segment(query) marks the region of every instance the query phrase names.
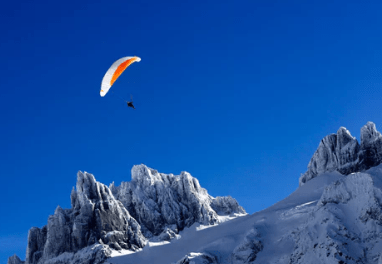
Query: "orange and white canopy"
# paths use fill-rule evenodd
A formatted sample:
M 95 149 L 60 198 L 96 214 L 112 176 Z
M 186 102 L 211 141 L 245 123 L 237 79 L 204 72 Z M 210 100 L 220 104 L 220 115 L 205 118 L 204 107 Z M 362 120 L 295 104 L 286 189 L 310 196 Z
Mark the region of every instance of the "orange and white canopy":
M 142 59 L 136 56 L 135 56 L 133 57 L 124 57 L 120 59 L 113 63 L 104 76 L 101 84 L 101 88 L 100 93 L 101 97 L 105 96 L 106 94 L 114 83 L 125 70 L 128 66 L 129 66 L 134 62 L 138 62 Z

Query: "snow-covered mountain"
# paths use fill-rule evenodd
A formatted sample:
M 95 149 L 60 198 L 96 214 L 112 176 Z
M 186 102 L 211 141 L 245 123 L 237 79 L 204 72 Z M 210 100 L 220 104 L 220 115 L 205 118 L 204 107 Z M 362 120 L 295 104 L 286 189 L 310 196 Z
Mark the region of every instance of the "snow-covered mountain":
M 260 212 L 231 220 L 209 228 L 192 227 L 180 232 L 181 238 L 165 245 L 158 245 L 149 242 L 144 249 L 133 254 L 115 254 L 106 261 L 115 264 L 151 263 L 202 264 L 212 263 L 221 264 L 268 263 L 276 264 L 287 263 L 369 263 L 382 264 L 382 213 L 381 209 L 382 195 L 382 171 L 380 143 L 380 134 L 370 121 L 361 131 L 361 145 L 355 140 L 345 128 L 340 128 L 337 134 L 325 137 L 321 142 L 308 167 L 308 171 L 302 177 L 306 177 L 298 189 L 282 201 Z
M 28 236 L 28 243 L 25 264 L 89 263 L 101 263 L 109 257 L 114 250 L 128 250 L 132 252 L 140 250 L 150 241 L 163 242 L 178 237 L 178 233 L 185 228 L 197 223 L 208 225 L 218 224 L 224 220 L 224 216 L 244 215 L 246 211 L 231 197 L 212 197 L 200 185 L 197 179 L 185 171 L 178 176 L 160 173 L 143 165 L 139 165 L 132 168 L 132 181 L 124 182 L 118 187 L 112 183 L 109 187 L 96 181 L 93 175 L 85 172 L 78 171 L 76 189 L 72 189 L 71 198 L 72 209 L 63 209 L 58 206 L 54 214 L 49 217 L 47 225 L 41 228 L 34 227 L 30 229 Z M 17 256 L 13 256 L 8 259 L 9 264 L 24 263 Z
M 28 238 L 27 263 L 60 263 L 165 264 L 234 264 L 255 263 L 284 264 L 305 263 L 330 264 L 361 263 L 382 264 L 382 163 L 381 134 L 377 131 L 374 124 L 369 122 L 361 130 L 361 144 L 342 126 L 336 134 L 329 135 L 321 141 L 308 166 L 308 171 L 300 177 L 300 185 L 295 192 L 273 206 L 251 215 L 245 215 L 243 210 L 232 197 L 213 198 L 201 187 L 196 179 L 184 172 L 178 176 L 162 174 L 143 165 L 134 166 L 132 170 L 132 180 L 117 187 L 112 183 L 109 188 L 97 182 L 91 174 L 78 172 L 77 188 L 72 193 L 72 209 L 57 208 L 55 214 L 49 218 L 47 226 L 40 229 L 32 228 Z M 8 259 L 9 264 L 23 263 L 16 256 Z M 62 240 L 53 245 L 54 239 Z
M 144 249 L 131 255 L 127 252 L 114 255 L 106 262 L 116 264 L 150 263 L 163 264 L 203 264 L 209 263 L 221 264 L 268 263 L 276 264 L 311 263 L 320 264 L 329 263 L 365 263 L 382 264 L 382 219 L 380 199 L 382 198 L 382 164 L 364 172 L 354 173 L 346 177 L 335 171 L 321 174 L 306 183 L 285 199 L 270 207 L 254 214 L 241 217 L 207 228 L 199 227 L 195 225 L 180 232 L 181 238 L 162 245 L 149 242 Z

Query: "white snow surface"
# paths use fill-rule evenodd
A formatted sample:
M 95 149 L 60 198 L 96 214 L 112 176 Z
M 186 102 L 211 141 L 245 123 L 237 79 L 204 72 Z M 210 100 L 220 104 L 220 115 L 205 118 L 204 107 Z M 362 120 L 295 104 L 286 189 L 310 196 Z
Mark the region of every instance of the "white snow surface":
M 244 215 L 208 228 L 204 228 L 199 225 L 194 225 L 180 232 L 181 238 L 159 246 L 144 248 L 140 251 L 132 254 L 116 256 L 107 261 L 114 264 L 133 264 L 138 263 L 142 264 L 199 263 L 236 263 L 289 263 L 295 248 L 295 240 L 291 233 L 307 222 L 311 213 L 318 207 L 317 203 L 320 199 L 326 187 L 332 183 L 346 177 L 337 172 L 333 172 L 320 175 L 299 188 L 285 199 L 262 211 L 249 215 Z M 248 261 L 251 255 L 256 257 L 254 261 Z M 308 261 L 304 263 L 314 263 Z

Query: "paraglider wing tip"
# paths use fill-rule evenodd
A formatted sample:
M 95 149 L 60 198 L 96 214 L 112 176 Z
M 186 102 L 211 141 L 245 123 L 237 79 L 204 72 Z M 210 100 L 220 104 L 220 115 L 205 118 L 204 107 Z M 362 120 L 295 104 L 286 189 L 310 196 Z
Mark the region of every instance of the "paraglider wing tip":
M 106 93 L 102 90 L 100 90 L 100 96 L 103 97 L 104 97 Z
M 137 62 L 140 62 L 141 60 L 141 58 L 136 56 L 135 57 Z

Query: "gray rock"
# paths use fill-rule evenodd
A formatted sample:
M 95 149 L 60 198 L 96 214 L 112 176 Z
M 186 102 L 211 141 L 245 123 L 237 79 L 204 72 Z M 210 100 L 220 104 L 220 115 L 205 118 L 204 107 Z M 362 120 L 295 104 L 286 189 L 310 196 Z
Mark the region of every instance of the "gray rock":
M 211 254 L 205 253 L 206 252 L 202 253 L 190 253 L 188 254 L 176 263 L 177 264 L 218 264 L 221 262 L 219 262 L 217 257 Z
M 55 211 L 54 215 L 49 216 L 47 228 L 47 237 L 46 242 L 43 249 L 44 253 L 44 258 L 47 259 L 58 256 L 59 254 L 76 250 L 78 248 L 71 248 L 71 224 L 68 216 L 60 206 L 58 206 Z
M 368 122 L 361 130 L 361 150 L 359 154 L 360 164 L 360 169 L 365 170 L 375 166 L 382 162 L 382 138 L 381 133 L 377 131 L 374 123 Z
M 246 235 L 243 242 L 236 247 L 233 252 L 231 257 L 232 261 L 233 264 L 241 264 L 254 263 L 257 257 L 257 255 L 262 249 L 263 251 L 263 244 L 260 239 L 260 235 L 256 229 L 251 229 Z
M 335 151 L 337 159 L 337 171 L 341 173 L 346 175 L 358 170 L 359 164 L 358 154 L 360 147 L 358 142 L 355 137 L 352 137 L 349 131 L 346 128 L 342 127 L 337 131 L 337 142 Z
M 121 202 L 115 199 L 108 187 L 96 181 L 93 175 L 86 173 L 78 172 L 76 190 L 72 189 L 71 198 L 72 208 L 65 210 L 58 206 L 54 214 L 49 217 L 48 224 L 41 229 L 37 228 L 33 228 L 29 231 L 26 264 L 45 263 L 65 253 L 67 257 L 64 259 L 69 259 L 69 253 L 73 254 L 84 248 L 101 243 L 106 246 L 109 245 L 117 249 L 121 248 L 134 250 L 145 247 L 146 238 L 141 233 L 139 224 L 130 215 Z
M 38 261 L 42 256 L 44 247 L 47 237 L 47 226 L 45 226 L 41 229 L 34 227 L 29 230 L 28 237 L 28 241 L 26 255 L 26 262 L 27 264 L 32 263 L 37 263 Z
M 108 187 L 96 181 L 93 175 L 86 173 L 79 172 L 77 180 L 77 191 L 71 195 L 74 209 L 73 213 L 71 214 L 73 225 L 72 238 L 74 242 L 72 246 L 80 248 L 93 244 L 100 239 L 106 244 L 109 242 L 123 242 L 126 248 L 124 249 L 140 248 L 144 247 L 146 240 L 140 230 L 140 226 L 135 219 L 131 217 L 129 213 L 119 200 L 115 199 Z
M 380 164 L 382 161 L 382 135 L 377 131 L 374 123 L 368 122 L 361 130 L 361 144 L 354 138 L 346 128 L 342 127 L 338 130 L 337 134 L 332 134 L 325 137 L 321 141 L 316 151 L 308 164 L 308 170 L 300 177 L 299 182 L 300 186 L 309 180 L 324 172 L 338 171 L 342 174 L 347 175 L 354 172 L 363 171 Z
M 245 213 L 244 209 L 231 197 L 218 197 L 216 199 L 209 195 L 205 189 L 201 187 L 197 179 L 193 177 L 187 172 L 183 172 L 178 176 L 160 173 L 144 165 L 137 165 L 132 168 L 132 182 L 124 182 L 117 188 L 113 183 L 110 187 L 115 197 L 122 202 L 125 207 L 140 224 L 144 235 L 148 238 L 159 235 L 168 227 L 175 225 L 178 232 L 197 222 L 206 225 L 219 223 L 218 215 L 221 214 L 225 215 L 235 213 Z
M 177 234 L 176 233 L 176 232 L 171 229 L 167 227 L 166 227 L 164 231 L 158 236 L 158 241 L 169 241 L 175 238 Z
M 8 264 L 24 264 L 25 262 L 20 260 L 20 258 L 16 255 L 12 255 L 14 256 L 9 257 L 7 263 Z
M 245 209 L 241 207 L 235 199 L 230 196 L 224 197 L 219 196 L 212 200 L 211 204 L 211 208 L 219 215 L 231 215 L 235 213 L 239 213 L 241 214 L 245 213 Z

